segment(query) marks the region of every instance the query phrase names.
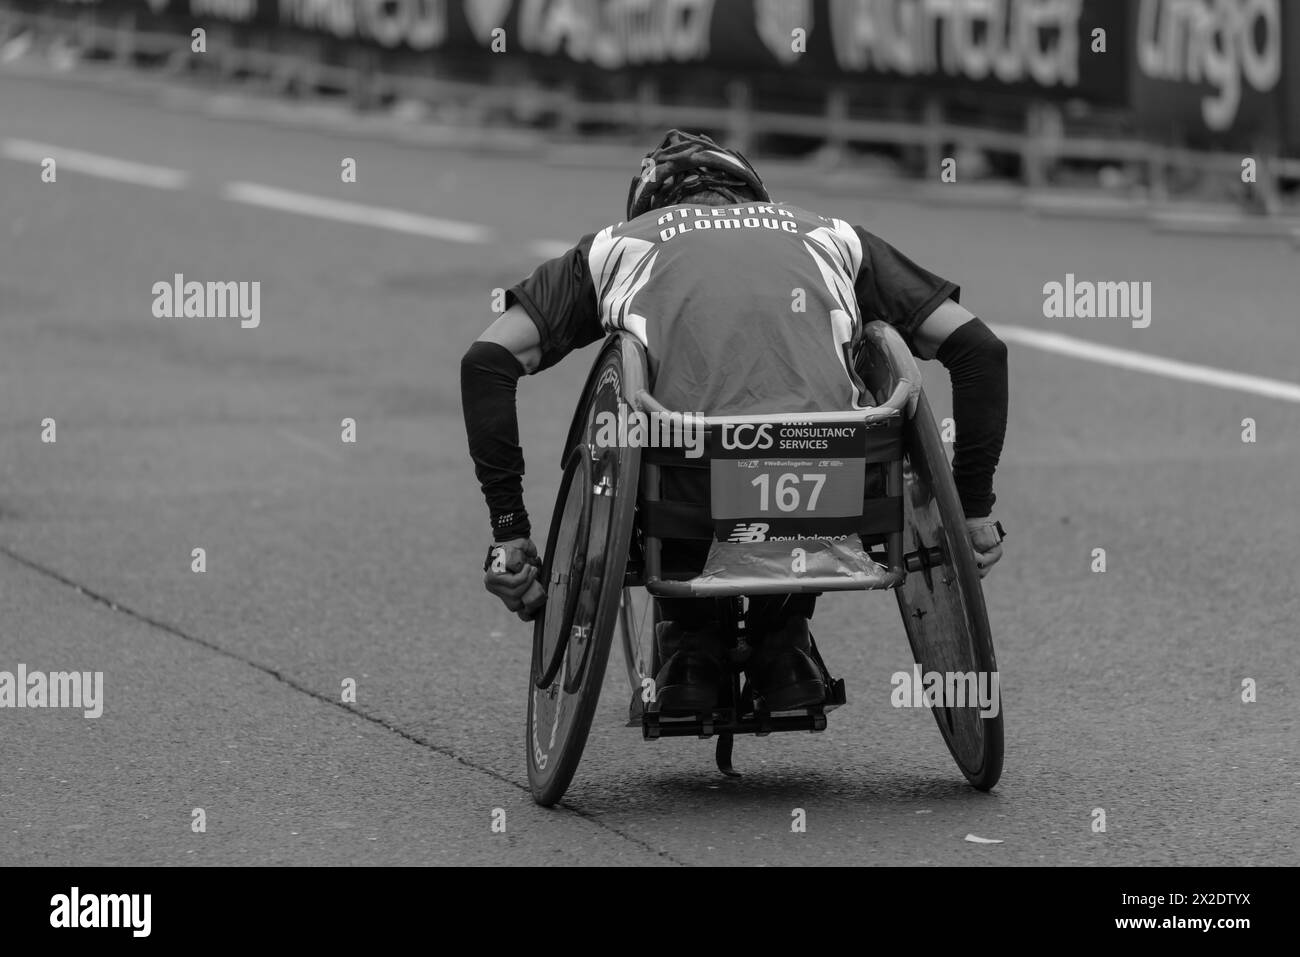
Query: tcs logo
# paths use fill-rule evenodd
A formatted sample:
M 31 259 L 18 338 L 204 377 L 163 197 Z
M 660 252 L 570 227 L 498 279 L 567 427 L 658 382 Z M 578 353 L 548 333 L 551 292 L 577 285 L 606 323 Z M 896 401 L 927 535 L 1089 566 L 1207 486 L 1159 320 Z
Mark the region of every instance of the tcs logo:
M 772 424 L 768 423 L 758 425 L 751 423 L 742 424 L 726 424 L 722 426 L 721 443 L 723 449 L 734 450 L 769 450 L 773 444 L 771 433 Z

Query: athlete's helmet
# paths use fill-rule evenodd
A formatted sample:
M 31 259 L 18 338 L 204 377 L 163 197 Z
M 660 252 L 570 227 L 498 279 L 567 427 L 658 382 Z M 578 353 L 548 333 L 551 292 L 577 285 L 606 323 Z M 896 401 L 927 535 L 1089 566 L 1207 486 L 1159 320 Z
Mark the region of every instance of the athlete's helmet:
M 684 196 L 701 189 L 713 189 L 739 203 L 745 199 L 736 195 L 735 190 L 744 187 L 750 189 L 758 201 L 769 202 L 771 198 L 754 168 L 739 152 L 723 148 L 708 136 L 686 133 L 672 128 L 659 145 L 643 159 L 641 169 L 631 180 L 627 202 L 627 219 L 631 220 L 650 210 L 676 204 Z

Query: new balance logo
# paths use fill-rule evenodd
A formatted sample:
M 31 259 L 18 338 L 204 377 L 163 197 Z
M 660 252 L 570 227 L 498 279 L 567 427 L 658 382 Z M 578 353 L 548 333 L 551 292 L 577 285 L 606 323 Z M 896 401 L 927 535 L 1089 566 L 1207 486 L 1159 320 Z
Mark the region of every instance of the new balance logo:
M 730 543 L 744 543 L 761 542 L 767 540 L 767 533 L 770 527 L 768 523 L 739 523 L 734 527 L 727 540 Z

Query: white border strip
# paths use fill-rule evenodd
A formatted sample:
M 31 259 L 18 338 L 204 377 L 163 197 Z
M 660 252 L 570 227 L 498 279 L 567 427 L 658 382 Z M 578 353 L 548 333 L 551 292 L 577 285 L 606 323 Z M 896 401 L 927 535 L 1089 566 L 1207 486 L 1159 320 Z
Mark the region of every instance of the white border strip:
M 1003 340 L 1075 358 L 1219 388 L 1233 390 L 1280 400 L 1300 403 L 1300 385 L 1288 382 L 1219 369 L 1107 346 L 1056 333 L 1042 332 L 1015 325 L 990 324 L 990 328 Z

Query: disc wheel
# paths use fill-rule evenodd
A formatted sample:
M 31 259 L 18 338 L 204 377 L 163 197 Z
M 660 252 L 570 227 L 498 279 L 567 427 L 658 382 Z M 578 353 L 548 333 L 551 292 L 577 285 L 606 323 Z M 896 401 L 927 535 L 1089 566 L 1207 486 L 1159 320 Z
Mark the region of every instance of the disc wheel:
M 529 684 L 526 749 L 528 777 L 535 802 L 552 807 L 563 795 L 577 770 L 599 698 L 618 613 L 631 536 L 640 458 L 639 448 L 599 448 L 596 437 L 604 412 L 615 416 L 626 395 L 621 338 L 613 336 L 601 354 L 580 403 L 574 447 L 566 452 L 566 468 L 548 536 L 545 564 L 548 601 L 534 625 L 534 663 Z M 586 499 L 591 504 L 585 534 L 570 521 L 584 506 L 573 502 Z M 576 569 L 576 576 L 560 581 L 559 569 Z M 554 670 L 549 681 L 538 683 L 545 670 Z M 554 669 L 538 669 L 538 663 L 555 662 Z M 579 464 L 584 455 L 590 464 Z
M 915 411 L 904 427 L 904 547 L 911 571 L 895 593 L 914 657 L 924 674 L 976 673 L 976 687 L 992 691 L 989 709 L 982 708 L 977 700 L 962 707 L 937 706 L 932 709 L 945 742 L 966 779 L 979 790 L 992 789 L 1002 772 L 1004 739 L 1000 692 L 996 683 L 997 668 L 982 589 L 948 459 L 926 397 L 922 391 Z

